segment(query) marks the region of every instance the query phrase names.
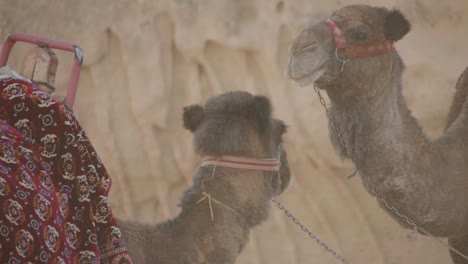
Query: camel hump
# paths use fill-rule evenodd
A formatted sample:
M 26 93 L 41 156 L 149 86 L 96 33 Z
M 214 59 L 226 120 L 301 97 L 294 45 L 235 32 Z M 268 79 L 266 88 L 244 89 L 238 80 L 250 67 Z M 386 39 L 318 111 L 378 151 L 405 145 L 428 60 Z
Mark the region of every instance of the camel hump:
M 468 67 L 467 67 L 460 76 L 457 83 L 455 87 L 456 89 L 448 115 L 446 129 L 448 129 L 451 125 L 458 117 L 461 113 L 464 105 L 467 100 L 468 94 Z

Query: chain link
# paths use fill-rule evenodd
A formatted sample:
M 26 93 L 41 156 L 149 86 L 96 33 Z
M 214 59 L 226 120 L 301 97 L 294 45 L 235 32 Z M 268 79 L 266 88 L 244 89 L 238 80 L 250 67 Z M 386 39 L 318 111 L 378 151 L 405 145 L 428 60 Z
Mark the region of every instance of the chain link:
M 312 239 L 320 246 L 325 249 L 325 250 L 343 263 L 347 264 L 351 263 L 349 261 L 344 258 L 335 251 L 321 240 L 306 227 L 294 216 L 284 207 L 282 203 L 278 201 L 275 197 L 271 197 L 272 202 L 274 202 L 280 210 L 284 212 L 284 213 L 295 225 L 299 226 L 301 230 L 305 233 Z
M 443 245 L 459 255 L 468 261 L 468 256 L 467 256 L 456 249 L 452 247 L 443 241 L 417 225 L 413 220 L 398 210 L 392 205 L 388 202 L 376 192 L 374 187 L 365 177 L 361 177 L 365 183 L 369 186 L 373 195 L 385 205 L 386 207 L 397 215 L 412 227 L 413 232 L 420 232 L 434 239 Z M 341 146 L 347 151 L 347 149 L 342 136 L 333 119 L 327 106 L 325 101 L 320 92 L 318 86 L 314 82 L 314 89 L 318 96 L 321 104 L 324 108 L 327 116 L 331 125 L 335 131 L 336 134 L 338 135 Z M 354 175 L 357 171 L 357 167 L 355 171 Z
M 339 138 L 340 143 L 346 151 L 347 149 L 342 136 L 339 130 L 333 121 L 332 117 L 324 99 L 321 94 L 319 89 L 317 85 L 314 83 L 313 87 L 319 98 L 320 104 L 324 107 L 327 117 L 331 122 L 330 123 L 335 131 Z

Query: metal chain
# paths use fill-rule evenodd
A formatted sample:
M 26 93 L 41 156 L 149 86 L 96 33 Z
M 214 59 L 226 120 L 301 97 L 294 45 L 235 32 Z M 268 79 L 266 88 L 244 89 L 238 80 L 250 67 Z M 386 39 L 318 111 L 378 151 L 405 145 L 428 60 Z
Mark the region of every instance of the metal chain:
M 305 233 L 312 239 L 320 246 L 325 249 L 325 250 L 343 263 L 347 264 L 351 263 L 349 261 L 344 258 L 326 244 L 321 240 L 306 227 L 294 216 L 284 207 L 282 203 L 278 201 L 275 197 L 271 197 L 272 202 L 274 202 L 281 211 L 283 211 L 286 216 L 295 224 L 300 227 L 303 232 Z
M 388 202 L 376 192 L 374 186 L 367 181 L 364 176 L 362 177 L 363 181 L 369 186 L 373 195 L 379 200 L 389 209 L 397 215 L 411 226 L 414 232 L 420 232 L 434 239 L 443 245 L 459 255 L 464 259 L 468 260 L 468 256 L 467 256 L 443 241 L 417 225 L 413 220 L 401 212 L 396 208 Z M 314 82 L 314 89 L 318 96 L 321 104 L 324 108 L 329 121 L 339 138 L 340 143 L 345 150 L 348 151 L 344 142 L 343 138 L 332 117 L 324 99 L 321 94 L 318 86 Z M 357 167 L 355 171 L 354 175 L 357 171 Z
M 339 260 L 343 263 L 346 264 L 350 264 L 350 262 L 337 253 L 337 252 L 330 247 L 321 240 L 314 234 L 305 226 L 293 215 L 284 207 L 282 203 L 275 198 L 275 196 L 271 196 L 271 201 L 275 203 L 280 210 L 284 212 L 284 213 L 288 218 L 292 220 L 293 223 L 300 227 L 303 232 L 305 233 L 312 239 L 320 246 L 325 249 L 328 253 L 332 254 L 335 258 Z M 325 105 L 326 112 L 328 117 L 331 118 L 331 116 L 325 104 L 325 102 L 323 98 L 320 94 L 318 90 L 316 90 L 318 93 L 320 100 L 323 105 Z M 338 131 L 338 129 L 337 128 L 337 132 L 339 135 L 340 141 L 342 141 L 342 139 L 341 135 Z M 316 87 L 314 84 L 314 89 L 316 89 Z M 341 143 L 344 144 L 344 142 Z
M 319 100 L 321 104 L 324 108 L 328 119 L 331 121 L 330 123 L 338 136 L 341 146 L 343 147 L 346 152 L 348 152 L 347 148 L 345 144 L 342 136 L 339 130 L 333 121 L 332 117 L 324 99 L 321 94 L 319 89 L 315 82 L 313 87 L 319 98 Z M 357 174 L 357 167 L 354 172 L 346 177 L 349 179 Z
M 313 87 L 319 98 L 320 104 L 324 107 L 327 117 L 330 121 L 330 123 L 335 131 L 339 138 L 340 143 L 344 148 L 346 151 L 347 149 L 342 136 L 339 130 L 333 121 L 332 117 L 324 99 L 321 94 L 319 89 L 317 85 L 314 83 Z

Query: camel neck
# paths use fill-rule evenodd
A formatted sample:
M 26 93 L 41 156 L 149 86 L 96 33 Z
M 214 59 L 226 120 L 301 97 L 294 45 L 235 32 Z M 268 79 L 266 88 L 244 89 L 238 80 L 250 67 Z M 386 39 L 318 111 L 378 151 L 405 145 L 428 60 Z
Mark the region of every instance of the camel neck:
M 264 183 L 264 175 L 276 173 L 271 171 L 265 172 L 256 170 L 232 168 L 220 166 L 215 168 L 212 165 L 208 166 L 200 167 L 194 177 L 194 184 L 185 192 L 181 202 L 182 211 L 189 211 L 199 213 L 209 221 L 216 222 L 216 218 L 222 218 L 225 216 L 217 217 L 217 214 L 225 214 L 240 224 L 250 228 L 260 223 L 266 218 L 269 202 L 269 198 Z M 212 199 L 211 201 L 214 221 L 211 220 L 211 211 L 209 207 L 209 203 L 208 194 Z M 203 192 L 206 191 L 206 197 Z M 213 175 L 213 168 L 215 173 Z
M 119 221 L 122 232 L 128 242 L 129 250 L 134 254 L 143 254 L 142 258 L 146 259 L 146 263 L 172 263 L 177 259 L 181 263 L 190 263 L 194 261 L 190 257 L 200 255 L 206 259 L 214 258 L 208 263 L 233 263 L 239 254 L 239 250 L 247 244 L 250 229 L 266 219 L 270 207 L 269 198 L 265 193 L 264 182 L 264 173 L 272 173 L 247 170 L 242 170 L 230 168 L 217 168 L 215 178 L 205 181 L 206 191 L 216 200 L 233 209 L 229 209 L 217 203 L 212 200 L 213 220 L 210 211 L 209 200 L 205 199 L 199 202 L 203 197 L 202 179 L 210 179 L 212 171 L 210 167 L 202 167 L 194 174 L 193 185 L 186 190 L 180 203 L 181 209 L 180 213 L 173 219 L 158 224 L 143 224 L 131 221 Z M 189 251 L 182 254 L 176 249 L 181 247 Z
M 331 96 L 332 106 L 330 110 L 331 116 L 342 135 L 346 148 L 342 147 L 337 134 L 330 125 L 330 136 L 332 144 L 337 152 L 343 157 L 349 157 L 356 166 L 363 180 L 364 186 L 370 193 L 374 191 L 402 213 L 410 218 L 418 225 L 435 235 L 451 236 L 467 229 L 459 223 L 464 223 L 468 213 L 459 201 L 467 199 L 468 195 L 466 191 L 468 185 L 466 181 L 466 133 L 468 127 L 464 125 L 465 119 L 459 117 L 445 134 L 434 141 L 429 140 L 413 117 L 401 92 L 401 71 L 392 74 L 386 85 L 369 87 L 364 88 L 374 89 L 378 91 L 374 97 L 364 101 L 351 98 L 348 100 Z M 461 205 L 456 211 L 446 204 Z M 407 226 L 401 218 L 395 217 L 399 222 Z M 393 210 L 388 210 L 390 214 L 394 214 Z M 338 90 L 346 87 L 337 87 Z
M 406 161 L 406 166 L 411 167 L 410 162 L 414 160 L 416 156 L 421 155 L 421 150 L 427 147 L 429 141 L 413 117 L 401 92 L 401 75 L 402 67 L 399 62 L 395 60 L 392 74 L 389 74 L 389 80 L 381 81 L 377 84 L 371 84 L 365 89 L 371 91 L 377 91 L 373 96 L 364 99 L 355 97 L 341 98 L 331 95 L 332 102 L 331 115 L 342 135 L 346 149 L 341 146 L 338 136 L 332 129 L 330 132 L 333 145 L 342 157 L 350 157 L 362 174 L 372 174 L 377 173 L 383 177 L 381 166 L 388 167 L 388 174 L 393 174 L 392 170 L 401 166 L 401 161 Z M 336 87 L 342 90 L 348 87 Z
M 216 254 L 215 250 L 225 250 L 224 254 L 237 256 L 238 250 L 246 245 L 251 228 L 259 224 L 266 219 L 269 209 L 269 198 L 260 191 L 264 189 L 263 176 L 264 172 L 220 167 L 216 168 L 216 173 L 212 179 L 212 168 L 208 166 L 199 168 L 194 177 L 192 186 L 186 190 L 180 203 L 181 211 L 174 219 L 164 224 L 168 228 L 161 228 L 160 225 L 153 228 L 156 232 L 166 232 L 167 237 L 177 237 L 176 241 L 198 241 L 198 244 L 187 246 L 208 255 Z M 212 197 L 210 209 L 210 199 L 203 194 L 203 189 Z M 230 238 L 229 243 L 225 242 L 226 238 Z

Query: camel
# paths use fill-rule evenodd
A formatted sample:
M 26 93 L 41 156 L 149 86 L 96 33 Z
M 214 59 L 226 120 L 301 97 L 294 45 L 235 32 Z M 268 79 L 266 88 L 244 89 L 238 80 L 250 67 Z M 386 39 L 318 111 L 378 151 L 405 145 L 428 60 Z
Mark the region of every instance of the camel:
M 360 175 L 364 186 L 369 193 L 376 197 L 381 207 L 406 228 L 414 227 L 385 205 L 385 201 L 413 221 L 419 227 L 436 236 L 449 238 L 449 244 L 463 252 L 468 253 L 468 105 L 466 101 L 467 73 L 460 80 L 450 115 L 446 131 L 437 139 L 430 141 L 412 115 L 402 94 L 402 75 L 405 65 L 392 45 L 410 31 L 410 23 L 399 10 L 392 10 L 364 5 L 354 5 L 344 7 L 334 12 L 330 18 L 304 29 L 291 45 L 286 75 L 303 87 L 313 82 L 316 87 L 326 91 L 331 102 L 329 129 L 330 140 L 339 157 L 351 159 Z M 455 263 L 468 263 L 453 257 Z
M 120 228 L 134 262 L 139 263 L 188 263 L 233 263 L 247 243 L 250 230 L 266 219 L 270 208 L 270 198 L 284 191 L 289 182 L 290 172 L 285 150 L 282 144 L 282 134 L 286 132 L 286 126 L 282 121 L 271 117 L 272 110 L 269 100 L 265 97 L 252 95 L 246 92 L 235 91 L 212 97 L 206 102 L 205 106 L 193 105 L 186 107 L 183 114 L 184 127 L 193 133 L 195 152 L 205 159 L 193 176 L 193 185 L 185 191 L 180 203 L 181 211 L 174 219 L 161 223 L 149 224 L 117 219 Z M 230 167 L 229 161 L 239 166 L 239 162 L 252 168 Z

